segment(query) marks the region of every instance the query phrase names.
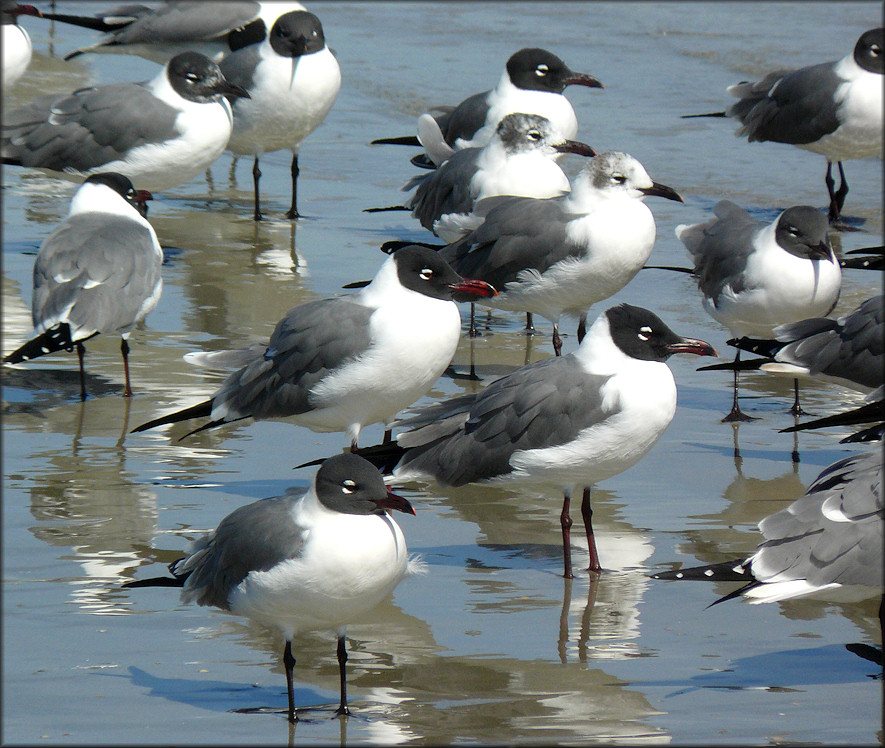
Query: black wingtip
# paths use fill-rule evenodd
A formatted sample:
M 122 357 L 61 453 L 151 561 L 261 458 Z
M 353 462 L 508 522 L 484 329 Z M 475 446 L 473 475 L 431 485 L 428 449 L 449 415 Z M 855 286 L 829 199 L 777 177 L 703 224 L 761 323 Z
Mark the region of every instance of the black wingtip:
M 735 362 L 733 361 L 699 367 L 696 371 L 718 371 L 725 370 L 744 371 L 757 370 L 765 363 L 771 363 L 771 358 L 756 358 L 758 359 L 743 360 Z
M 718 112 L 713 112 L 697 114 L 681 115 L 680 118 L 684 119 L 691 118 L 695 118 L 714 117 L 723 118 L 727 116 L 725 111 L 716 111 Z
M 381 144 L 404 145 L 421 147 L 421 144 L 416 135 L 411 135 L 409 136 L 400 136 L 384 138 L 381 138 L 370 141 L 370 144 Z
M 73 350 L 75 343 L 72 339 L 69 323 L 60 323 L 28 341 L 3 359 L 3 363 L 15 364 L 34 359 L 41 356 L 64 350 L 69 352 Z M 91 337 L 99 333 L 94 333 Z
M 122 588 L 159 587 L 183 587 L 185 578 L 167 577 L 157 577 L 141 580 L 132 580 L 121 585 Z
M 407 211 L 411 210 L 408 206 L 402 205 L 396 205 L 392 206 L 367 208 L 362 211 L 368 213 L 386 212 L 393 211 Z
M 158 426 L 177 422 L 193 418 L 208 417 L 211 413 L 213 402 L 211 399 L 191 407 L 157 418 L 133 428 L 129 433 L 139 433 Z

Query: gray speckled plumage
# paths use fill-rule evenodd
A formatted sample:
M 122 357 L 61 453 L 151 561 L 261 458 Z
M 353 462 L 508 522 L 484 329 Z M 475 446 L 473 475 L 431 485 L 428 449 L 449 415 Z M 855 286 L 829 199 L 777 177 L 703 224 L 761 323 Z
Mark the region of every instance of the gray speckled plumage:
M 430 406 L 416 419 L 404 419 L 396 424 L 416 429 L 397 437 L 398 444 L 408 450 L 400 464 L 402 471 L 416 470 L 432 476 L 442 484 L 457 486 L 476 481 L 492 479 L 511 472 L 510 459 L 514 452 L 562 445 L 574 439 L 580 431 L 613 415 L 618 411 L 618 405 L 603 407 L 602 387 L 609 377 L 588 374 L 572 354 L 539 361 L 493 382 L 477 394 Z

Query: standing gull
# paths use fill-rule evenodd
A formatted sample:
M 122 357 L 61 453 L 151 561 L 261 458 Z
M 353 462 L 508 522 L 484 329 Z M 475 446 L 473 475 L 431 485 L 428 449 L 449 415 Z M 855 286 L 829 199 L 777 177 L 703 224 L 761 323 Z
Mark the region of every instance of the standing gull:
M 323 121 L 336 99 L 341 83 L 340 68 L 335 57 L 326 45 L 322 24 L 317 16 L 302 9 L 282 14 L 274 23 L 265 41 L 236 51 L 223 60 L 220 65 L 223 74 L 230 81 L 248 91 L 251 97 L 233 101 L 234 127 L 227 148 L 236 155 L 253 155 L 254 207 L 254 220 L 261 220 L 259 192 L 259 156 L 265 153 L 288 148 L 292 153 L 291 169 L 292 199 L 286 218 L 297 218 L 297 181 L 299 173 L 298 155 L 302 142 Z
M 54 176 L 80 181 L 91 174 L 107 170 L 122 173 L 146 189 L 161 190 L 183 183 L 202 173 L 223 153 L 231 133 L 232 123 L 231 108 L 225 96 L 248 97 L 249 93 L 225 79 L 216 63 L 196 52 L 185 52 L 174 57 L 152 81 L 137 83 L 117 83 L 81 88 L 70 94 L 41 96 L 4 117 L 0 147 L 4 164 L 47 170 Z
M 229 376 L 210 399 L 191 407 L 150 421 L 132 430 L 136 432 L 193 418 L 209 417 L 211 421 L 186 435 L 249 417 L 259 420 L 291 417 L 293 422 L 319 432 L 344 431 L 355 449 L 361 428 L 374 423 L 388 423 L 397 413 L 425 394 L 450 364 L 460 337 L 460 316 L 452 295 L 488 295 L 496 292 L 489 284 L 462 278 L 430 248 L 413 246 L 400 249 L 387 259 L 369 285 L 352 295 L 315 300 L 291 309 L 277 324 L 264 351 L 252 349 L 251 360 Z
M 162 289 L 161 269 L 163 254 L 154 231 L 137 206 L 152 197 L 148 192 L 135 190 L 127 177 L 116 173 L 101 173 L 89 177 L 74 194 L 68 215 L 43 243 L 36 258 L 33 275 L 32 316 L 35 334 L 29 341 L 4 358 L 5 363 L 15 364 L 54 352 L 76 348 L 79 361 L 81 398 L 85 400 L 84 342 L 100 333 L 120 335 L 125 378 L 124 396 L 132 395 L 128 362 L 128 339 L 132 330 L 157 305 Z
M 492 283 L 500 294 L 479 302 L 495 308 L 539 314 L 553 324 L 553 348 L 558 356 L 561 350 L 559 320 L 563 313 L 581 318 L 580 341 L 588 307 L 619 292 L 643 267 L 653 248 L 656 231 L 654 217 L 642 200 L 651 194 L 682 202 L 682 198 L 671 188 L 653 181 L 639 162 L 627 153 L 607 152 L 590 159 L 575 178 L 570 194 L 557 198 L 495 197 L 480 202 L 474 211 L 485 219 L 476 229 L 439 251 L 457 272 Z
M 837 303 L 841 287 L 841 268 L 827 238 L 827 220 L 818 209 L 808 206 L 794 206 L 783 211 L 769 224 L 755 220 L 747 211 L 724 199 L 712 208 L 716 218 L 704 223 L 677 226 L 675 232 L 693 258 L 695 274 L 706 312 L 737 336 L 771 337 L 776 326 L 830 313 Z M 740 410 L 738 403 L 738 368 L 734 369 L 733 409 L 723 420 L 727 422 L 752 419 Z M 739 363 L 741 350 L 737 349 L 735 364 Z
M 791 70 L 776 70 L 757 82 L 741 82 L 728 88 L 726 92 L 740 99 L 723 113 L 742 122 L 735 135 L 748 137 L 749 142 L 768 141 L 790 144 L 822 155 L 827 159 L 826 184 L 830 198 L 828 214 L 830 223 L 838 223 L 848 189 L 842 161 L 883 155 L 883 88 L 885 29 L 877 28 L 864 32 L 857 41 L 852 52 L 839 60 Z M 841 182 L 837 191 L 832 174 L 832 164 L 837 163 Z
M 572 578 L 569 505 L 573 489 L 585 489 L 581 506 L 590 556 L 589 570 L 601 570 L 592 529 L 589 486 L 627 470 L 648 452 L 671 422 L 676 410 L 676 385 L 666 361 L 673 353 L 717 355 L 707 342 L 678 336 L 653 313 L 643 308 L 623 304 L 610 308 L 595 321 L 576 352 L 528 364 L 486 386 L 482 391 L 422 407 L 393 425 L 409 429 L 398 434 L 394 442 L 357 451 L 398 480 L 434 480 L 443 485 L 458 486 L 475 482 L 516 483 L 563 491 L 564 498 L 561 514 L 565 578 Z
M 401 529 L 389 514 L 393 510 L 415 515 L 409 502 L 389 491 L 377 469 L 360 457 L 346 453 L 325 460 L 307 491 L 299 496 L 291 493 L 250 503 L 228 514 L 213 532 L 194 542 L 189 555 L 169 565 L 172 576 L 128 582 L 123 587 L 170 586 L 182 587 L 181 600 L 214 607 L 246 617 L 281 633 L 285 640 L 283 659 L 287 684 L 289 722 L 298 721 L 295 705 L 293 639 L 301 632 L 330 629 L 336 631 L 340 682 L 340 700 L 336 715 L 349 715 L 346 686 L 346 625 L 366 614 L 387 597 L 404 577 L 420 570 L 410 558 Z

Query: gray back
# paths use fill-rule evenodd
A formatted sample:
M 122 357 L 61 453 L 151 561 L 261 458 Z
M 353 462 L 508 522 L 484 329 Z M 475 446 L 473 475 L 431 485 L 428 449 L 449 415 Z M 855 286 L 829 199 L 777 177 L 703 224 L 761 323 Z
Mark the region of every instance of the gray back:
M 759 526 L 766 539 L 753 559 L 753 575 L 765 577 L 785 571 L 789 577 L 806 579 L 812 584 L 840 583 L 879 586 L 883 585 L 883 521 L 885 517 L 881 479 L 882 457 L 879 449 L 871 453 L 853 455 L 827 467 L 811 485 L 805 495 L 783 510 L 764 519 Z M 824 515 L 835 513 L 845 515 L 848 521 L 833 521 Z
M 727 114 L 740 120 L 743 124 L 736 134 L 747 136 L 749 141 L 772 141 L 797 145 L 811 143 L 836 130 L 840 124 L 837 114 L 837 105 L 833 97 L 838 86 L 845 81 L 834 73 L 834 62 L 828 62 L 792 71 L 784 70 L 772 72 L 759 82 L 739 84 L 729 90 L 741 98 L 727 110 Z
M 369 320 L 374 310 L 356 303 L 351 297 L 338 297 L 312 301 L 294 308 L 276 325 L 265 353 L 228 378 L 213 398 L 214 404 L 227 403 L 239 413 L 260 418 L 271 418 L 304 413 L 314 408 L 310 393 L 312 388 L 331 372 L 361 355 L 370 346 Z
M 561 198 L 542 199 L 525 197 L 500 196 L 481 201 L 481 206 L 492 206 L 482 224 L 461 239 L 441 250 L 442 255 L 460 275 L 490 282 L 500 292 L 524 270 L 533 270 L 542 273 L 558 262 L 569 257 L 580 257 L 584 250 L 566 239 L 567 222 L 575 217 L 563 211 Z
M 451 421 L 457 430 L 409 449 L 401 461 L 402 468 L 407 470 L 412 467 L 433 476 L 441 483 L 455 486 L 511 473 L 510 459 L 516 451 L 558 446 L 574 439 L 580 431 L 601 421 L 613 413 L 603 409 L 600 390 L 609 377 L 587 374 L 572 353 L 565 356 L 545 359 L 522 368 L 493 382 L 473 398 L 457 398 L 457 405 L 463 415 Z M 413 443 L 401 435 L 397 441 L 404 446 Z M 428 439 L 436 436 L 432 430 L 427 430 Z
M 35 327 L 39 327 L 43 321 L 57 316 L 71 306 L 65 317 L 75 331 L 79 327 L 91 328 L 103 333 L 118 334 L 127 330 L 137 321 L 137 314 L 144 301 L 152 295 L 161 279 L 161 259 L 155 251 L 152 236 L 148 228 L 124 217 L 111 214 L 85 213 L 71 216 L 48 237 L 38 254 L 33 273 L 34 289 L 32 300 L 32 314 Z M 72 279 L 63 283 L 58 283 L 57 276 Z
M 288 559 L 297 558 L 304 544 L 303 528 L 296 525 L 291 515 L 291 509 L 301 495 L 287 495 L 263 499 L 239 508 L 224 518 L 216 529 L 195 543 L 189 556 L 174 563 L 170 568 L 176 576 L 190 574 L 182 591 L 182 601 L 230 610 L 229 594 L 251 571 L 265 571 Z
M 117 160 L 132 148 L 147 144 L 161 142 L 178 134 L 175 128 L 177 111 L 153 96 L 143 83 L 120 83 L 80 89 L 68 95 L 51 95 L 39 97 L 24 107 L 8 114 L 2 126 L 2 155 L 26 167 L 38 167 L 61 171 L 71 169 L 86 171 Z

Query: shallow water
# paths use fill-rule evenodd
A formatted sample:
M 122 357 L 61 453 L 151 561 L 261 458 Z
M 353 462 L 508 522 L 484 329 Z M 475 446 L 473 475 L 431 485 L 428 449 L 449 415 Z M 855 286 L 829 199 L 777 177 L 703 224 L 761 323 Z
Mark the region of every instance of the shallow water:
M 120 590 L 130 577 L 157 574 L 196 536 L 241 504 L 306 484 L 311 472 L 290 466 L 332 454 L 343 446 L 341 434 L 317 434 L 282 422 L 239 424 L 176 442 L 183 429 L 129 435 L 132 426 L 210 395 L 224 375 L 184 363 L 187 351 L 231 348 L 262 340 L 287 308 L 372 276 L 384 257 L 376 249 L 384 239 L 430 239 L 406 213 L 365 214 L 362 209 L 401 201 L 412 149 L 367 145 L 372 138 L 412 133 L 417 113 L 495 84 L 508 55 L 522 46 L 544 46 L 605 83 L 605 90 L 569 90 L 584 140 L 600 150 L 625 150 L 640 159 L 654 179 L 678 189 L 686 204 L 649 199 L 659 229 L 652 264 L 686 265 L 674 226 L 706 219 L 714 202 L 727 197 L 768 219 L 792 203 L 825 206 L 824 159 L 784 145 L 745 143 L 723 120 L 680 120 L 680 115 L 723 107 L 725 86 L 770 70 L 842 57 L 863 30 L 882 23 L 880 3 L 519 3 L 312 3 L 342 64 L 344 87 L 326 122 L 302 147 L 298 225 L 280 218 L 289 203 L 287 153 L 262 158 L 266 222 L 251 221 L 251 163 L 224 155 L 204 178 L 155 195 L 149 216 L 167 253 L 162 302 L 130 340 L 134 399 L 123 399 L 118 341 L 99 337 L 88 345 L 89 400 L 79 402 L 75 356 L 60 354 L 3 373 L 3 738 L 6 743 L 483 742 L 869 743 L 881 740 L 882 670 L 845 648 L 857 642 L 880 647 L 875 599 L 853 604 L 803 600 L 756 606 L 737 601 L 706 608 L 733 584 L 667 583 L 647 578 L 659 569 L 738 557 L 754 550 L 758 520 L 796 499 L 824 466 L 863 447 L 839 444 L 836 430 L 788 436 L 791 382 L 759 373 L 742 377 L 743 406 L 760 419 L 735 427 L 719 422 L 730 405 L 730 375 L 699 372 L 693 356 L 671 359 L 681 400 L 674 422 L 646 459 L 594 490 L 594 519 L 605 572 L 592 584 L 585 571 L 562 580 L 558 499 L 474 486 L 449 490 L 414 484 L 399 489 L 418 507 L 418 516 L 398 518 L 412 550 L 425 556 L 429 574 L 408 579 L 367 620 L 349 627 L 349 691 L 354 717 L 336 721 L 337 666 L 332 635 L 312 634 L 296 641 L 296 702 L 309 707 L 294 730 L 285 722 L 281 643 L 265 630 L 212 610 L 179 604 L 174 590 Z M 3 349 L 9 352 L 29 331 L 30 273 L 38 246 L 67 211 L 73 186 L 32 171 L 3 170 Z M 92 39 L 92 33 L 27 18 L 36 53 L 29 75 L 3 97 L 8 108 L 41 93 L 156 75 L 155 64 L 123 55 L 60 57 Z M 651 307 L 680 334 L 707 339 L 729 358 L 728 332 L 704 314 L 692 280 L 682 274 L 645 269 L 621 292 L 589 313 L 623 301 Z M 497 313 L 480 339 L 463 339 L 454 363 L 463 373 L 472 359 L 484 380 L 551 353 L 546 322 L 527 342 L 519 315 Z M 845 164 L 850 186 L 845 212 L 860 230 L 832 237 L 843 251 L 882 243 L 881 161 L 873 159 Z M 803 406 L 816 414 L 834 412 L 857 398 L 841 388 L 811 382 L 802 388 Z M 846 270 L 839 313 L 881 289 L 878 274 Z M 442 378 L 425 401 L 482 386 L 464 379 Z M 100 4 L 58 2 L 60 12 L 95 12 Z M 578 530 L 573 538 L 576 570 L 587 557 Z M 381 426 L 365 429 L 360 443 L 377 442 Z M 574 174 L 581 160 L 567 155 L 563 167 Z

